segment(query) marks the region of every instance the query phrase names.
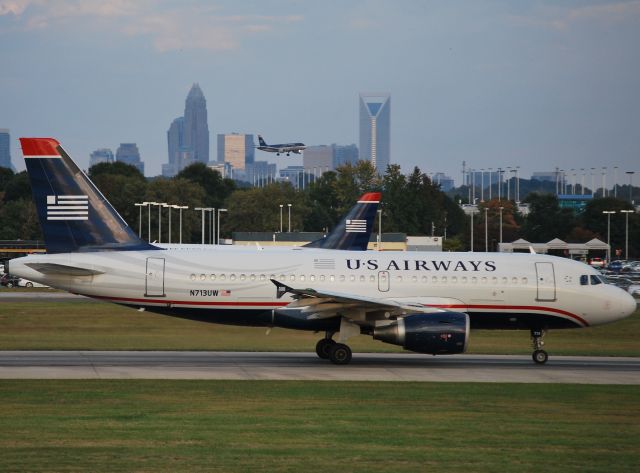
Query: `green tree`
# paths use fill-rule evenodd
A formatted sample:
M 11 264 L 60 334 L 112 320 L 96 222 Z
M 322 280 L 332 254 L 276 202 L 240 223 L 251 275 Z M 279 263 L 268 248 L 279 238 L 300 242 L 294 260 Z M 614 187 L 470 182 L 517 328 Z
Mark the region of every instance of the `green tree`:
M 275 183 L 262 188 L 241 189 L 236 191 L 227 199 L 226 205 L 228 212 L 223 219 L 222 230 L 225 236 L 229 236 L 234 231 L 256 231 L 277 232 L 280 228 L 280 204 L 284 205 L 283 210 L 283 230 L 288 231 L 288 208 L 287 204 L 291 203 L 291 231 L 304 231 L 305 218 L 310 211 L 303 193 L 297 191 L 288 183 Z
M 188 206 L 188 209 L 183 209 L 182 216 L 182 227 L 183 243 L 200 243 L 202 238 L 201 225 L 201 212 L 193 211 L 197 207 L 204 207 L 205 195 L 204 189 L 198 184 L 178 177 L 170 179 L 158 178 L 148 184 L 144 197 L 144 201 L 165 203 L 172 205 Z M 143 239 L 149 239 L 149 214 L 150 210 L 151 232 L 151 241 L 158 241 L 159 213 L 162 218 L 161 226 L 162 230 L 162 242 L 169 242 L 169 212 L 171 212 L 171 243 L 179 242 L 179 210 L 166 207 L 159 210 L 157 206 L 152 206 L 151 209 L 143 209 L 142 228 Z M 210 241 L 209 234 L 206 241 Z M 134 227 L 138 230 L 138 224 Z M 210 214 L 205 217 L 210 218 Z M 207 230 L 211 227 L 207 225 Z
M 569 235 L 577 223 L 573 210 L 560 207 L 557 197 L 551 194 L 543 194 L 533 193 L 528 195 L 525 202 L 529 203 L 529 213 L 524 222 L 522 228 L 523 237 L 527 240 L 533 242 L 547 242 L 555 238 L 566 240 Z
M 612 258 L 615 258 L 616 250 L 620 251 L 622 257 L 624 257 L 626 221 L 626 216 L 620 210 L 634 210 L 632 205 L 628 201 L 611 197 L 590 200 L 580 218 L 580 222 L 585 230 L 591 232 L 604 242 L 607 242 L 607 234 L 608 220 L 607 215 L 602 211 L 615 211 L 616 213 L 610 215 L 610 226 Z M 629 248 L 631 257 L 638 256 L 640 249 L 640 216 L 634 212 L 629 215 Z
M 229 197 L 236 188 L 235 181 L 228 179 L 222 179 L 220 173 L 209 168 L 203 163 L 195 163 L 182 170 L 175 178 L 184 179 L 200 185 L 205 192 L 204 206 L 218 208 L 222 208 L 226 199 Z

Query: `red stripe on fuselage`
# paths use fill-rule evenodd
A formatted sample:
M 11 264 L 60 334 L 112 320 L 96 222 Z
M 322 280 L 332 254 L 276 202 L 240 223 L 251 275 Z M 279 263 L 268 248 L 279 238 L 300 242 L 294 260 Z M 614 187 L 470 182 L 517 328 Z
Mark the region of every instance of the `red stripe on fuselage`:
M 576 320 L 586 327 L 590 324 L 584 319 L 577 315 L 561 309 L 539 306 L 527 306 L 505 305 L 479 304 L 471 304 L 467 305 L 463 304 L 438 304 L 434 305 L 427 305 L 430 307 L 434 307 L 448 309 L 484 309 L 513 310 L 536 311 L 544 311 L 551 312 L 566 316 Z

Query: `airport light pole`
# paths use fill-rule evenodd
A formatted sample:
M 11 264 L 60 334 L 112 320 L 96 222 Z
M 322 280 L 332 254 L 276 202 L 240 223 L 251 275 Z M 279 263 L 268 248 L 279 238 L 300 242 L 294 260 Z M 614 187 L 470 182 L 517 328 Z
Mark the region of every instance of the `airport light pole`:
M 480 169 L 481 175 L 481 196 L 480 201 L 483 202 L 484 202 L 484 169 Z
M 618 187 L 617 178 L 617 173 L 618 167 L 616 166 L 614 166 L 614 179 L 613 177 L 614 185 L 614 197 L 617 198 L 617 185 Z
M 201 211 L 201 244 L 204 245 L 205 243 L 205 212 L 209 209 L 201 207 L 196 207 L 198 208 L 194 208 L 194 210 L 199 211 Z
M 171 243 L 171 228 L 172 224 L 171 220 L 171 209 L 173 206 L 173 204 L 163 204 L 163 208 L 164 207 L 169 209 L 169 217 L 168 236 L 168 243 Z
M 143 205 L 147 205 L 148 207 L 148 241 L 151 242 L 151 225 L 150 221 L 151 213 L 151 206 L 156 204 L 156 202 L 143 202 Z
M 474 217 L 473 219 L 474 212 L 472 207 L 470 215 L 471 221 L 470 248 L 471 252 L 475 251 L 474 250 Z
M 632 177 L 634 173 L 634 171 L 626 171 L 627 172 L 625 173 L 629 175 L 629 201 L 633 206 L 632 195 Z
M 216 209 L 214 208 L 210 208 L 209 210 L 211 215 L 210 218 L 209 230 L 210 236 L 210 244 L 214 245 L 215 241 L 214 235 L 215 233 L 214 222 L 216 214 Z
M 377 236 L 378 244 L 378 251 L 382 251 L 381 247 L 382 239 L 382 209 L 378 209 L 377 211 L 378 215 L 378 238 Z
M 620 212 L 625 214 L 625 259 L 629 260 L 628 234 L 629 216 L 630 213 L 634 213 L 634 210 L 620 210 Z
M 220 213 L 223 212 L 227 212 L 227 209 L 223 208 L 219 208 L 217 212 L 217 243 L 219 246 L 220 232 Z
M 161 243 L 161 209 L 166 206 L 167 206 L 167 203 L 156 203 L 158 207 L 159 212 L 158 213 L 159 217 L 158 228 L 158 235 L 159 233 L 158 243 Z
M 504 207 L 500 206 L 502 207 L 499 207 L 499 243 L 502 243 L 503 241 L 503 211 Z
M 175 207 L 179 209 L 179 243 L 182 244 L 182 211 L 183 209 L 187 209 L 190 207 L 186 206 L 177 206 Z
M 606 167 L 603 167 L 602 176 L 602 196 L 603 198 L 606 197 L 606 188 L 605 190 L 606 184 Z
M 489 202 L 492 198 L 492 168 L 488 168 L 489 186 L 488 185 L 489 193 Z
M 282 233 L 283 229 L 283 209 L 284 205 L 283 204 L 279 204 L 280 210 L 280 233 Z
M 608 246 L 607 251 L 607 264 L 610 263 L 611 252 L 610 235 L 610 219 L 611 215 L 616 213 L 616 211 L 602 211 L 602 213 L 607 215 L 607 242 Z
M 142 216 L 142 207 L 143 207 L 148 203 L 135 203 L 134 205 L 138 207 L 139 207 L 139 237 L 141 238 L 141 228 L 142 222 L 141 224 Z
M 488 207 L 484 207 L 485 233 L 485 252 L 488 252 Z
M 290 234 L 291 230 L 291 210 L 292 204 L 290 203 L 287 204 L 288 208 L 288 231 Z

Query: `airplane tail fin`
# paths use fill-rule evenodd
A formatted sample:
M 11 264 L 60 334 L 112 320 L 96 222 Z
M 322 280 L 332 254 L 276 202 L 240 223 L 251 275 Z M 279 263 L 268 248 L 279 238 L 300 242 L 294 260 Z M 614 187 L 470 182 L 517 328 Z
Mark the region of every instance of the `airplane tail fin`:
M 262 137 L 261 135 L 258 135 L 259 145 L 262 146 L 268 146 L 268 145 Z
M 381 192 L 369 192 L 361 196 L 356 204 L 329 234 L 325 237 L 307 244 L 305 247 L 359 251 L 366 251 L 368 246 L 373 227 L 376 214 L 381 197 Z
M 135 250 L 158 249 L 138 237 L 90 180 L 63 149 L 57 140 L 50 138 L 20 138 L 22 148 L 40 223 L 44 236 L 47 253 L 60 253 L 117 250 Z

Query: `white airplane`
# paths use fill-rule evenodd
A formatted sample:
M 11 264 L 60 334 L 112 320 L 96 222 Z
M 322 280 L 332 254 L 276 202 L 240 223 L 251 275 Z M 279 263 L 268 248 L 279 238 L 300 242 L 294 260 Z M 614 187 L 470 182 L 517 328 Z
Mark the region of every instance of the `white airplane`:
M 258 135 L 259 145 L 257 149 L 268 152 L 276 153 L 276 155 L 280 155 L 282 153 L 286 153 L 287 156 L 289 156 L 291 152 L 298 154 L 306 148 L 305 144 L 300 142 L 293 143 L 273 144 L 271 145 L 267 144 L 261 135 Z
M 534 362 L 547 362 L 542 339 L 546 329 L 582 328 L 612 322 L 628 316 L 636 310 L 636 302 L 626 291 L 605 283 L 599 274 L 587 265 L 560 257 L 532 254 L 401 252 L 374 252 L 309 248 L 260 250 L 249 247 L 227 251 L 223 247 L 184 251 L 163 250 L 138 238 L 56 140 L 49 138 L 20 138 L 48 253 L 10 260 L 6 272 L 54 287 L 142 310 L 208 322 L 241 325 L 279 327 L 324 332 L 316 347 L 317 355 L 339 365 L 349 363 L 352 353 L 345 341 L 359 333 L 416 352 L 440 355 L 465 352 L 471 328 L 531 330 Z

